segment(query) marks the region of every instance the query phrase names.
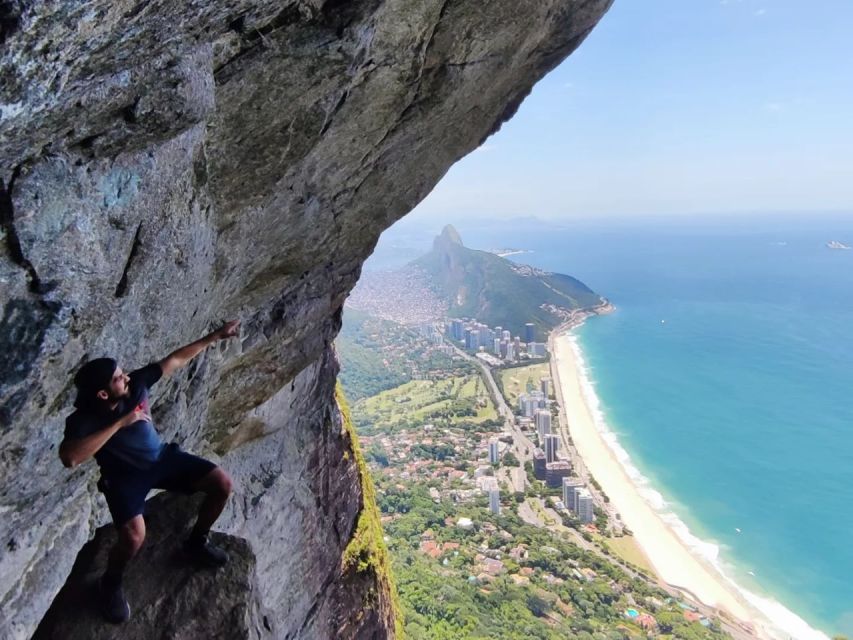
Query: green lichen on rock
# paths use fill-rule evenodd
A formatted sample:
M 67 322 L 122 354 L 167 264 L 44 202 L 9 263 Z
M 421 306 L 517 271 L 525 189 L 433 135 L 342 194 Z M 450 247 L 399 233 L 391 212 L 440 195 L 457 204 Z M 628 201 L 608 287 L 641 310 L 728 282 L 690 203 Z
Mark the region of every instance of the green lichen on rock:
M 403 627 L 402 612 L 391 569 L 389 554 L 383 539 L 383 534 L 375 497 L 375 489 L 364 459 L 352 421 L 350 411 L 341 384 L 336 385 L 336 398 L 342 417 L 343 427 L 348 437 L 358 470 L 362 489 L 362 504 L 355 530 L 342 556 L 342 573 L 346 575 L 374 573 L 378 587 L 388 593 L 397 637 L 402 637 Z

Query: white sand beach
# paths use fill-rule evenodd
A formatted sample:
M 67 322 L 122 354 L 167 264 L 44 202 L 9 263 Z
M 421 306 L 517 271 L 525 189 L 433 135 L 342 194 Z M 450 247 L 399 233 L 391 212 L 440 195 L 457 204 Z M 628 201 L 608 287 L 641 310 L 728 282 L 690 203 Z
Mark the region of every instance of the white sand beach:
M 734 586 L 711 565 L 694 554 L 643 498 L 596 426 L 593 412 L 589 406 L 583 391 L 580 365 L 570 337 L 566 335 L 553 335 L 553 356 L 558 380 L 554 381 L 559 400 L 566 413 L 571 437 L 588 470 L 601 486 L 663 581 L 691 594 L 707 605 L 722 609 L 741 621 L 761 626 L 750 613 L 751 609 Z

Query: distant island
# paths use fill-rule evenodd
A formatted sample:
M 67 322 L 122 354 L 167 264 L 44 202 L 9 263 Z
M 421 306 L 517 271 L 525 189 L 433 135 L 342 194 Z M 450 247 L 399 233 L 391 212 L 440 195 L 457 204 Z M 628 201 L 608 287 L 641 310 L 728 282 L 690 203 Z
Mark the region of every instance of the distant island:
M 850 250 L 852 247 L 845 244 L 835 240 L 833 240 L 826 243 L 826 247 L 830 249 L 839 250 Z

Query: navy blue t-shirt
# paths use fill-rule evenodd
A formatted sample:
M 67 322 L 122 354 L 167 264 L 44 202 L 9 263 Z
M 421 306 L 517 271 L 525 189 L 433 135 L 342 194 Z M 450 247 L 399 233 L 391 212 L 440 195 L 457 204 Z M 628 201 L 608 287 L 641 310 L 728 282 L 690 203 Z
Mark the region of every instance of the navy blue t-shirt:
M 147 420 L 139 420 L 128 426 L 120 429 L 108 440 L 94 456 L 103 473 L 127 471 L 128 467 L 140 469 L 150 468 L 159 457 L 163 449 L 164 445 L 152 422 Z M 65 438 L 72 439 L 83 438 L 104 429 L 138 406 L 150 415 L 149 390 L 162 376 L 162 367 L 156 362 L 129 373 L 129 396 L 120 400 L 115 410 L 106 409 L 101 411 L 95 410 L 78 409 L 66 419 Z

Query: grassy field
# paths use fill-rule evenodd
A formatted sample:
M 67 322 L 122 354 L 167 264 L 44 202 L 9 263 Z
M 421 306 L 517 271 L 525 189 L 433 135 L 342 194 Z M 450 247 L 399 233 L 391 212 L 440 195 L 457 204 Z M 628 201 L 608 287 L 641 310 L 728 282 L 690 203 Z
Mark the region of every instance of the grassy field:
M 543 377 L 550 377 L 550 367 L 548 363 L 540 363 L 528 366 L 501 370 L 497 373 L 501 381 L 507 402 L 511 407 L 516 408 L 519 394 L 527 392 L 528 385 L 532 385 L 533 389 L 539 389 L 540 385 L 540 379 Z M 553 396 L 553 390 L 551 392 Z
M 437 381 L 415 380 L 357 402 L 358 414 L 369 416 L 375 427 L 392 427 L 404 419 L 411 422 L 427 422 L 438 414 L 450 412 L 456 414 L 453 408 L 470 407 L 476 411 L 476 416 L 458 415 L 458 419 L 476 423 L 497 418 L 497 413 L 481 377 L 477 375 L 455 377 Z
M 632 536 L 621 536 L 623 537 L 602 538 L 602 543 L 609 547 L 614 554 L 631 564 L 644 570 L 650 575 L 655 575 L 655 571 L 635 540 Z

